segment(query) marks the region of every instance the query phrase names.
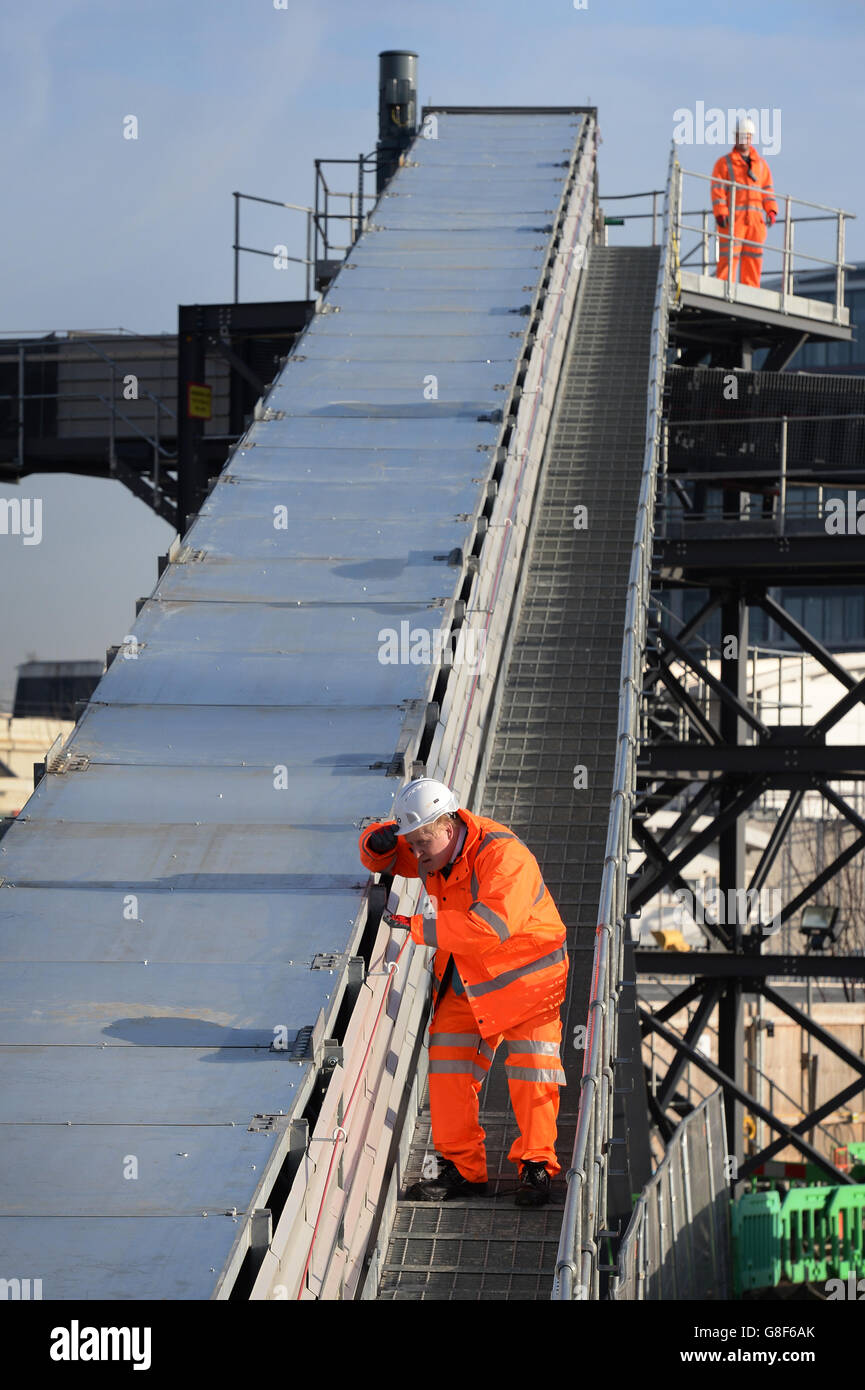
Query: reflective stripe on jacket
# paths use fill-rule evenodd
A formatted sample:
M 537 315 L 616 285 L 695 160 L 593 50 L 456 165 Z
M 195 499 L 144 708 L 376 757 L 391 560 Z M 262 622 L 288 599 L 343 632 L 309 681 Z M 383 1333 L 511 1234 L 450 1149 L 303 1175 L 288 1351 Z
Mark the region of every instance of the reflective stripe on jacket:
M 436 910 L 434 917 L 412 917 L 412 939 L 437 948 L 433 968 L 439 982 L 451 953 L 481 1034 L 486 1037 L 513 1027 L 518 1022 L 557 1010 L 564 999 L 568 963 L 565 928 L 533 854 L 506 826 L 460 809 L 458 814 L 468 828 L 465 842 L 446 879 L 440 872 L 422 876 L 415 855 L 401 837 L 395 851 L 376 856 L 365 847 L 368 836 L 390 822 L 378 822 L 367 827 L 360 836 L 360 856 L 364 865 L 373 871 L 421 879 Z
M 774 196 L 771 173 L 767 164 L 757 151 L 750 148 L 750 172 L 744 156 L 735 149 L 718 159 L 713 167 L 712 180 L 732 180 L 736 183 L 735 194 L 736 225 L 734 235 L 746 235 L 744 225 L 740 225 L 740 214 L 744 222 L 746 214 L 757 214 L 746 219 L 756 227 L 761 225 L 765 239 L 765 221 L 762 214 L 777 216 L 778 206 Z M 729 210 L 733 191 L 728 183 L 712 182 L 711 194 L 715 218 L 729 218 Z M 763 238 L 748 237 L 755 240 Z

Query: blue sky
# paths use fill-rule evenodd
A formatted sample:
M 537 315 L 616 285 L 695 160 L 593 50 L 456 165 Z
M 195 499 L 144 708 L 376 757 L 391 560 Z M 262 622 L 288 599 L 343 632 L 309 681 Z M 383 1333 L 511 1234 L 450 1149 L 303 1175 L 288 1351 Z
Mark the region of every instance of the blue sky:
M 781 143 L 771 162 L 776 188 L 863 215 L 865 10 L 860 0 L 727 6 L 594 0 L 578 10 L 572 0 L 488 0 L 310 5 L 270 0 L 148 0 L 146 5 L 60 0 L 18 8 L 8 2 L 0 14 L 0 83 L 5 109 L 2 159 L 6 208 L 1 330 L 18 332 L 121 327 L 140 332 L 175 332 L 177 304 L 232 299 L 233 189 L 299 203 L 312 201 L 314 158 L 371 152 L 376 142 L 378 51 L 387 47 L 418 52 L 420 101 L 469 105 L 591 103 L 599 107 L 601 195 L 662 187 L 677 109 L 759 107 L 781 113 Z M 149 593 L 172 532 L 118 484 L 66 476 L 26 478 L 20 489 L 0 486 L 0 496 L 42 496 L 44 536 L 41 545 L 24 548 L 17 537 L 0 536 L 0 580 L 4 595 L 0 650 L 0 709 L 11 696 L 15 664 L 27 658 L 96 658 L 128 631 L 136 597 Z M 303 218 L 247 204 L 241 233 L 244 243 L 303 253 Z M 264 257 L 242 259 L 241 299 L 302 298 L 304 285 L 298 270 L 276 271 Z M 683 165 L 708 172 L 719 149 L 699 145 L 679 151 Z M 848 258 L 865 259 L 865 222 L 849 230 Z M 132 113 L 139 122 L 138 140 L 123 139 L 123 119 Z

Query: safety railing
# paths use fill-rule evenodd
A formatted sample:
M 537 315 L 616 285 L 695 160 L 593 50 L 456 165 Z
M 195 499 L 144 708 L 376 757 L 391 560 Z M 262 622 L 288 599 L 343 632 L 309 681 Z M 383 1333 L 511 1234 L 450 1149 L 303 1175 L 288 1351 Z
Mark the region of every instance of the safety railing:
M 785 313 L 792 307 L 789 302 L 794 295 L 794 274 L 797 269 L 819 269 L 825 273 L 834 272 L 833 322 L 846 322 L 844 303 L 845 272 L 856 268 L 845 260 L 846 222 L 856 215 L 845 210 L 774 191 L 770 194 L 778 205 L 779 213 L 774 225 L 783 229 L 783 247 L 736 234 L 736 206 L 741 207 L 746 193 L 754 194 L 755 187 L 697 171 L 683 169 L 676 159 L 673 180 L 673 205 L 674 229 L 679 248 L 677 278 L 683 268 L 692 268 L 700 275 L 712 275 L 711 265 L 719 259 L 711 246 L 716 237 L 714 212 L 707 203 L 692 209 L 682 207 L 685 179 L 696 180 L 698 186 L 709 185 L 726 189 L 728 194 L 728 214 L 724 240 L 730 239 L 728 265 L 724 295 L 729 302 L 742 297 L 731 261 L 741 266 L 741 257 L 746 248 L 760 252 L 769 259 L 766 268 L 773 271 L 780 259 L 780 307 Z M 822 254 L 800 249 L 796 242 L 796 230 L 810 224 L 833 223 L 833 255 L 824 254 L 829 249 L 819 237 L 816 243 Z M 795 214 L 794 207 L 810 211 Z
M 380 921 L 370 959 L 341 1044 L 325 1039 L 323 1047 L 326 1092 L 311 1128 L 307 1119 L 292 1120 L 288 1148 L 297 1156 L 287 1180 L 288 1194 L 249 1294 L 252 1301 L 347 1301 L 364 1297 L 364 1286 L 373 1280 L 377 1224 L 381 1217 L 375 1195 L 385 1193 L 398 1167 L 394 1152 L 405 1113 L 423 1085 L 426 1073 L 419 1065 L 428 990 L 425 951 Z M 234 1275 L 229 1265 L 215 1297 L 229 1297 Z
M 120 362 L 87 337 L 77 334 L 68 340 L 67 351 L 63 351 L 63 340 L 52 341 L 38 340 L 30 344 L 20 342 L 14 346 L 17 359 L 17 391 L 0 394 L 0 402 L 13 402 L 17 434 L 17 466 L 22 472 L 25 465 L 25 407 L 31 402 L 81 403 L 92 402 L 98 407 L 90 418 L 99 425 L 107 425 L 109 472 L 117 470 L 118 421 L 147 444 L 152 452 L 151 478 L 155 495 L 161 492 L 160 469 L 176 465 L 176 453 L 163 444 L 166 433 L 163 417 L 175 423 L 169 437 L 176 436 L 176 413 L 159 397 L 137 381 L 135 401 L 145 400 L 153 404 L 152 434 L 118 404 L 118 374 L 122 381 L 129 371 L 129 360 Z M 81 391 L 29 392 L 25 390 L 26 366 L 40 363 L 55 367 L 71 364 L 79 366 L 82 361 L 78 348 L 86 348 L 107 366 L 107 391 Z M 0 348 L 0 362 L 9 360 Z
M 747 650 L 747 678 L 745 702 L 757 718 L 767 725 L 779 725 L 787 722 L 801 725 L 805 723 L 809 702 L 806 692 L 808 654 L 793 648 L 778 648 L 749 643 Z M 713 719 L 717 699 L 716 690 L 700 673 L 700 668 L 718 679 L 723 658 L 721 644 L 691 639 L 689 647 L 698 663 L 696 671 L 680 660 L 669 661 L 666 668 L 677 681 L 684 684 L 687 695 L 705 721 Z M 680 744 L 695 736 L 692 720 L 683 708 L 667 694 L 668 703 L 662 707 L 669 712 L 669 730 Z M 661 604 L 657 608 L 653 594 L 652 610 L 658 624 L 672 631 L 681 621 L 681 617 Z M 659 721 L 657 712 L 647 700 L 642 723 L 643 737 L 647 739 L 656 734 Z M 676 812 L 684 807 L 685 797 L 681 796 L 670 801 L 668 809 Z M 792 698 L 781 698 L 789 687 Z
M 239 270 L 241 253 L 254 254 L 267 257 L 281 266 L 288 261 L 305 266 L 305 298 L 310 299 L 311 273 L 314 262 L 312 255 L 313 231 L 313 208 L 306 206 L 245 193 L 233 190 L 234 208 L 234 240 L 232 249 L 234 253 L 234 304 L 239 303 Z M 240 213 L 242 201 L 253 202 L 306 213 L 306 257 L 291 256 L 280 244 L 268 250 L 242 245 L 240 241 Z
M 630 1223 L 619 1248 L 615 1277 L 611 1281 L 610 1299 L 617 1301 L 728 1300 L 731 1293 L 729 1194 L 725 1160 L 727 1147 L 722 1091 L 719 1087 L 696 1107 L 676 1129 L 659 1166 L 637 1200 Z
M 608 203 L 631 202 L 635 200 L 652 198 L 651 212 L 637 213 L 623 212 L 621 216 L 610 218 L 604 216 L 604 225 L 620 225 L 647 220 L 651 220 L 651 245 L 658 245 L 659 222 L 662 218 L 664 190 L 660 189 L 620 195 L 599 195 L 599 204 L 602 210 Z M 632 229 L 629 228 L 629 245 L 632 241 Z
M 856 268 L 845 261 L 846 223 L 856 215 L 843 209 L 805 200 L 786 193 L 772 192 L 780 212 L 773 225 L 784 233 L 782 247 L 734 235 L 732 239 L 733 260 L 739 264 L 742 247 L 760 249 L 766 258 L 765 271 L 779 272 L 781 307 L 786 311 L 795 292 L 807 296 L 807 288 L 796 290 L 794 274 L 805 270 L 834 272 L 833 322 L 846 323 L 844 308 L 845 272 Z M 735 199 L 740 203 L 746 188 L 753 193 L 754 186 L 737 184 L 734 180 L 714 178 L 711 174 L 682 169 L 676 157 L 674 144 L 672 179 L 673 215 L 673 230 L 678 252 L 676 259 L 677 286 L 681 269 L 691 269 L 697 274 L 713 276 L 718 259 L 718 239 L 712 207 L 695 196 L 696 207 L 683 208 L 684 179 L 729 188 L 729 224 L 724 237 L 735 228 Z M 604 219 L 607 224 L 627 225 L 629 242 L 633 241 L 636 223 L 651 223 L 651 244 L 658 244 L 659 202 L 665 191 L 656 189 L 622 195 L 604 195 L 598 199 L 603 208 L 615 203 L 618 216 Z M 797 242 L 797 230 L 801 239 L 805 231 L 818 233 L 815 244 L 821 254 L 801 249 Z M 624 207 L 619 215 L 618 205 L 651 199 L 651 211 L 633 212 Z M 736 300 L 740 288 L 735 277 L 727 276 L 724 293 L 727 300 Z M 831 223 L 831 247 L 820 238 L 817 224 Z
M 600 1297 L 600 1250 L 607 1208 L 607 1159 L 613 1119 L 613 1067 L 616 1054 L 618 998 L 623 986 L 624 949 L 628 907 L 628 860 L 635 789 L 642 665 L 646 641 L 657 469 L 662 422 L 662 397 L 667 341 L 667 319 L 672 252 L 670 189 L 675 158 L 671 153 L 667 195 L 664 206 L 662 246 L 653 314 L 644 461 L 629 579 L 620 685 L 615 769 L 596 932 L 583 1071 L 575 1143 L 567 1183 L 564 1218 L 558 1251 L 552 1297 L 556 1302 Z
M 240 252 L 268 257 L 281 269 L 289 262 L 305 266 L 305 297 L 311 299 L 318 271 L 330 261 L 342 260 L 363 231 L 367 201 L 376 197 L 366 192 L 365 181 L 367 172 L 378 168 L 378 157 L 376 153 L 368 155 L 361 153 L 355 159 L 315 159 L 315 186 L 313 207 L 235 191 L 231 194 L 234 199 L 234 302 L 239 303 L 239 262 Z M 306 220 L 306 256 L 290 256 L 282 244 L 269 249 L 241 245 L 240 210 L 242 200 L 304 213 Z M 329 164 L 354 165 L 357 169 L 357 187 L 349 192 L 331 189 L 322 167 Z M 333 223 L 348 223 L 348 242 L 339 243 L 332 239 L 331 230 Z M 331 205 L 333 200 L 348 200 L 348 211 L 334 211 Z
M 669 451 L 678 459 L 700 457 L 700 467 L 672 469 L 666 456 L 662 471 L 663 484 L 658 502 L 658 534 L 661 539 L 697 538 L 700 523 L 709 524 L 713 535 L 747 524 L 751 530 L 780 535 L 817 533 L 857 534 L 859 494 L 865 494 L 865 413 L 852 412 L 843 414 L 675 420 L 667 426 Z

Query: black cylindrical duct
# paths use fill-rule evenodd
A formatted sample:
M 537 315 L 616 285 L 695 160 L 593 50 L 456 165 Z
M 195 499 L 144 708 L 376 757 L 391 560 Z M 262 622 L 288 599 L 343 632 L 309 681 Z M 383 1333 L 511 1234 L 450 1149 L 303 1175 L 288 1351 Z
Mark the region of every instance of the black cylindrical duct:
M 417 126 L 417 53 L 400 50 L 389 50 L 380 53 L 379 92 L 379 129 L 377 177 L 377 194 L 398 166 L 400 156 L 416 134 Z

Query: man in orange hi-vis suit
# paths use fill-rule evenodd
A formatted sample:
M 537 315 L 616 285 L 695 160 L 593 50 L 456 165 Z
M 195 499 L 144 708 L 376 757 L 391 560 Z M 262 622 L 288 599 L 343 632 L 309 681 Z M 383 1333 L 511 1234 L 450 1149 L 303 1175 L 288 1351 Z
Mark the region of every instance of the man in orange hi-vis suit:
M 734 148 L 730 153 L 719 158 L 713 168 L 713 180 L 735 180 L 735 207 L 733 233 L 733 261 L 732 278 L 746 285 L 759 286 L 762 262 L 762 243 L 766 240 L 767 228 L 775 222 L 778 209 L 773 190 L 771 174 L 766 162 L 752 146 L 755 129 L 752 120 L 740 118 L 737 123 Z M 712 183 L 711 190 L 714 215 L 721 234 L 716 278 L 727 279 L 729 272 L 729 233 L 730 212 L 733 191 L 729 183 Z
M 395 799 L 392 821 L 374 823 L 362 832 L 359 843 L 361 862 L 372 871 L 422 880 L 435 915 L 385 916 L 393 925 L 409 928 L 414 942 L 437 947 L 433 964 L 437 996 L 429 1037 L 429 1089 L 433 1142 L 441 1160 L 439 1177 L 415 1183 L 406 1194 L 410 1200 L 438 1201 L 481 1195 L 488 1190 L 484 1131 L 478 1120 L 478 1096 L 499 1044 L 504 1040 L 509 1093 L 520 1132 L 507 1157 L 519 1167 L 518 1206 L 540 1206 L 549 1201 L 551 1178 L 561 1171 L 555 1151 L 560 1086 L 566 1082 L 560 1057 L 561 1019 L 568 965 L 565 928 L 531 851 L 505 826 L 462 809 L 448 787 L 432 778 L 420 778 L 406 785 Z

